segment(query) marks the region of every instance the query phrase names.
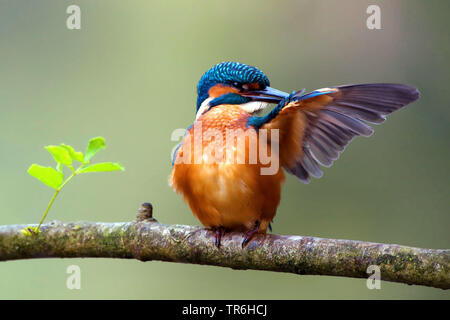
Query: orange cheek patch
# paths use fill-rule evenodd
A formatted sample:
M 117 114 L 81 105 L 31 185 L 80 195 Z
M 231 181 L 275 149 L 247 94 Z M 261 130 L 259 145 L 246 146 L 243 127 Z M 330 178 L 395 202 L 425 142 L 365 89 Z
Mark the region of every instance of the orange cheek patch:
M 239 90 L 236 88 L 220 84 L 216 84 L 209 89 L 208 93 L 210 98 L 215 98 L 228 93 L 239 93 Z
M 255 82 L 255 83 L 246 84 L 243 86 L 246 86 L 246 89 L 249 90 L 260 90 L 261 88 L 259 84 L 260 83 Z

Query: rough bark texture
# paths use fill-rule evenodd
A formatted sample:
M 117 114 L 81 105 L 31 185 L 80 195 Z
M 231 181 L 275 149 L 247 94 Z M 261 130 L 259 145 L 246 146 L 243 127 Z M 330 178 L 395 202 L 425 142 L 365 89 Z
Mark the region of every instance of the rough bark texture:
M 118 223 L 74 222 L 66 223 L 55 221 L 42 225 L 40 234 L 26 237 L 21 231 L 26 225 L 0 226 L 0 261 L 37 258 L 63 258 L 92 257 L 137 259 L 143 261 L 156 260 L 228 267 L 235 269 L 248 269 L 274 271 L 310 275 L 324 275 L 360 278 L 368 278 L 367 269 L 370 264 L 380 266 L 382 280 L 435 287 L 446 289 L 450 289 L 450 250 L 423 249 L 398 245 L 298 236 L 258 235 L 242 250 L 242 233 L 227 233 L 222 240 L 222 246 L 219 250 L 214 244 L 214 232 L 198 227 L 179 225 L 164 225 L 151 218 L 151 208 L 147 208 L 138 214 L 138 221 Z

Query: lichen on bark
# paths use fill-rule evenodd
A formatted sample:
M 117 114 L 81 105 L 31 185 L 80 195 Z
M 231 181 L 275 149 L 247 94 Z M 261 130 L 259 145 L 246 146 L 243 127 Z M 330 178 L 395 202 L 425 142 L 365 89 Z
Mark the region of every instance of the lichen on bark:
M 148 211 L 135 221 L 118 223 L 82 222 L 62 222 L 54 221 L 41 226 L 41 231 L 38 235 L 26 236 L 20 232 L 26 225 L 0 226 L 0 261 L 37 258 L 103 257 L 108 258 L 137 259 L 143 261 L 156 260 L 227 267 L 235 269 L 250 269 L 313 275 L 323 275 L 362 278 L 368 278 L 367 269 L 371 264 L 380 266 L 382 280 L 435 287 L 445 289 L 450 289 L 450 250 L 424 249 L 397 245 L 299 236 L 265 235 L 257 235 L 245 248 L 241 248 L 242 233 L 228 233 L 223 237 L 221 249 L 217 248 L 214 244 L 212 231 L 199 227 L 161 224 L 148 215 Z

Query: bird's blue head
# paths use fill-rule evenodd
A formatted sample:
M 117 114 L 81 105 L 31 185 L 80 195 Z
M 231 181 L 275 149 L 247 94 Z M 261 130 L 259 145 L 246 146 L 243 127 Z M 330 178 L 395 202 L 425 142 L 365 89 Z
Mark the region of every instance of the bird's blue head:
M 240 63 L 234 62 L 223 62 L 214 66 L 203 75 L 198 84 L 197 110 L 197 114 L 205 112 L 210 108 L 217 105 L 230 104 L 245 104 L 255 101 L 263 103 L 267 106 L 267 103 L 277 103 L 288 94 L 269 87 L 270 83 L 268 78 L 262 71 L 255 67 Z

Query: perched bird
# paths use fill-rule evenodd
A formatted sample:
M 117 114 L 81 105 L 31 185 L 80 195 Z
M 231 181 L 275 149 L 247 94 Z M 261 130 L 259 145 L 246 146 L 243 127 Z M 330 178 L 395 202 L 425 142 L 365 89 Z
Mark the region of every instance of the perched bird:
M 256 233 L 265 233 L 275 215 L 280 202 L 281 186 L 285 178 L 283 170 L 298 177 L 304 183 L 310 183 L 310 176 L 318 178 L 322 176 L 321 165 L 328 168 L 355 136 L 369 136 L 374 132 L 367 123 L 382 123 L 387 115 L 418 99 L 419 93 L 415 87 L 399 84 L 369 84 L 347 85 L 320 89 L 304 94 L 304 89 L 290 94 L 271 88 L 267 76 L 256 67 L 234 62 L 224 62 L 214 66 L 203 75 L 198 84 L 197 112 L 195 122 L 188 130 L 173 156 L 173 167 L 169 182 L 173 189 L 182 195 L 195 215 L 203 225 L 215 231 L 215 242 L 218 247 L 225 231 L 245 231 L 242 247 L 246 245 Z M 274 108 L 264 116 L 258 116 L 257 112 L 275 103 Z

